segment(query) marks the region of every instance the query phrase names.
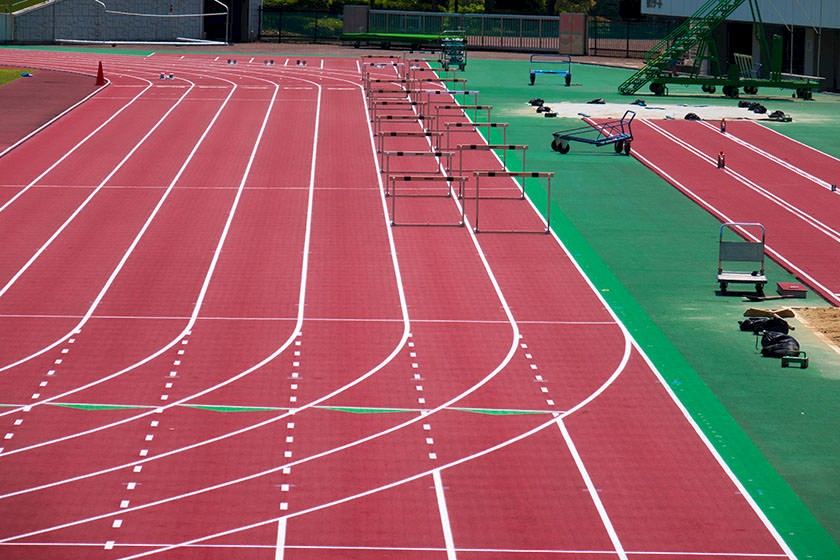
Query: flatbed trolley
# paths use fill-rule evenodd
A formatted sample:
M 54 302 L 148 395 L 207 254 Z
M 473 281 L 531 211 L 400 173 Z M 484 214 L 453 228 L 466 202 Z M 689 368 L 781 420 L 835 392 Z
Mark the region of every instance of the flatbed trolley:
M 444 71 L 448 71 L 451 68 L 457 67 L 461 71 L 465 70 L 467 58 L 467 42 L 464 30 L 444 30 L 440 37 L 440 45 L 441 49 L 439 62 Z
M 746 284 L 754 284 L 756 294 L 762 297 L 764 285 L 768 282 L 765 273 L 765 227 L 759 223 L 749 223 L 727 222 L 720 225 L 719 236 L 719 254 L 717 280 L 722 294 L 726 294 L 729 284 L 739 283 Z M 749 238 L 732 240 L 733 235 L 729 235 L 729 239 L 725 239 L 726 232 L 739 230 Z M 726 263 L 740 263 L 741 265 L 738 270 L 725 269 Z M 747 232 L 747 228 L 760 229 L 760 238 Z M 742 270 L 748 268 L 753 270 Z
M 529 67 L 530 85 L 534 85 L 537 74 L 556 74 L 564 77 L 565 86 L 570 86 L 572 78 L 571 65 L 572 60 L 571 55 L 555 54 L 534 54 L 530 56 Z M 563 64 L 567 64 L 566 69 L 552 68 L 544 68 L 537 66 L 544 64 Z M 559 60 L 562 58 L 566 60 Z
M 607 122 L 595 127 L 588 125 L 553 133 L 554 138 L 551 144 L 552 149 L 565 155 L 570 149 L 569 141 L 576 141 L 601 146 L 613 143 L 616 153 L 630 154 L 632 137 L 631 123 L 636 114 L 633 110 L 627 110 L 621 119 Z M 594 137 L 584 135 L 595 133 Z

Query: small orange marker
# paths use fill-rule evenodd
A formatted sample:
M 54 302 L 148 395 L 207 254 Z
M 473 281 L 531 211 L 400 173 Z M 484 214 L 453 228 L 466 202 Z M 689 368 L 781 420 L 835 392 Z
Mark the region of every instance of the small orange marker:
M 724 169 L 725 167 L 725 155 L 723 151 L 721 151 L 718 155 L 717 161 L 717 165 L 718 169 Z
M 100 86 L 105 85 L 106 81 L 105 81 L 102 63 L 100 60 L 98 67 L 96 80 L 95 84 L 96 86 Z

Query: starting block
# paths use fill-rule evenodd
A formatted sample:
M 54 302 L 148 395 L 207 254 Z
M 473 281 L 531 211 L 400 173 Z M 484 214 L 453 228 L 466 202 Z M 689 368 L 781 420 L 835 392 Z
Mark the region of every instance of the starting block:
M 807 353 L 803 351 L 799 351 L 782 357 L 781 360 L 781 367 L 785 368 L 790 367 L 797 367 L 801 369 L 806 369 L 809 364 Z

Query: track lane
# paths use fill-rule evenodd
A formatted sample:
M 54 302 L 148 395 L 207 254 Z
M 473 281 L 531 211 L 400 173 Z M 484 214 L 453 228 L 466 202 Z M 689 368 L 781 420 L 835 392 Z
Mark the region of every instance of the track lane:
M 666 139 L 667 131 L 652 123 L 639 127 L 640 138 L 647 139 L 638 153 L 639 159 L 722 221 L 747 222 L 761 221 L 768 229 L 767 254 L 833 303 L 840 303 L 840 286 L 837 282 L 834 263 L 840 259 L 840 245 L 836 237 L 836 217 L 820 211 L 828 223 L 821 222 L 800 207 L 800 194 L 782 190 L 780 195 L 773 193 L 775 181 L 762 176 L 753 178 L 753 170 L 719 170 L 699 149 L 686 157 L 686 149 L 697 149 L 689 142 L 678 140 L 676 136 Z M 827 198 L 822 207 L 831 208 L 836 201 L 830 192 L 811 184 L 808 189 L 816 198 Z M 680 170 L 673 169 L 672 161 L 680 161 Z M 794 180 L 799 184 L 805 183 L 800 176 Z
M 428 476 L 427 474 L 426 476 Z M 383 489 L 383 491 L 384 491 L 384 490 Z

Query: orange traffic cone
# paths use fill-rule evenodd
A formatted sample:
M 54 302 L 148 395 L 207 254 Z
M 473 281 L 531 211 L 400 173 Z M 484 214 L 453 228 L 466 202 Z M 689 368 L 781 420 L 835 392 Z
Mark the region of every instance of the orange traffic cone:
M 96 80 L 96 86 L 101 86 L 105 85 L 106 81 L 105 81 L 102 63 L 101 60 L 99 63 Z

